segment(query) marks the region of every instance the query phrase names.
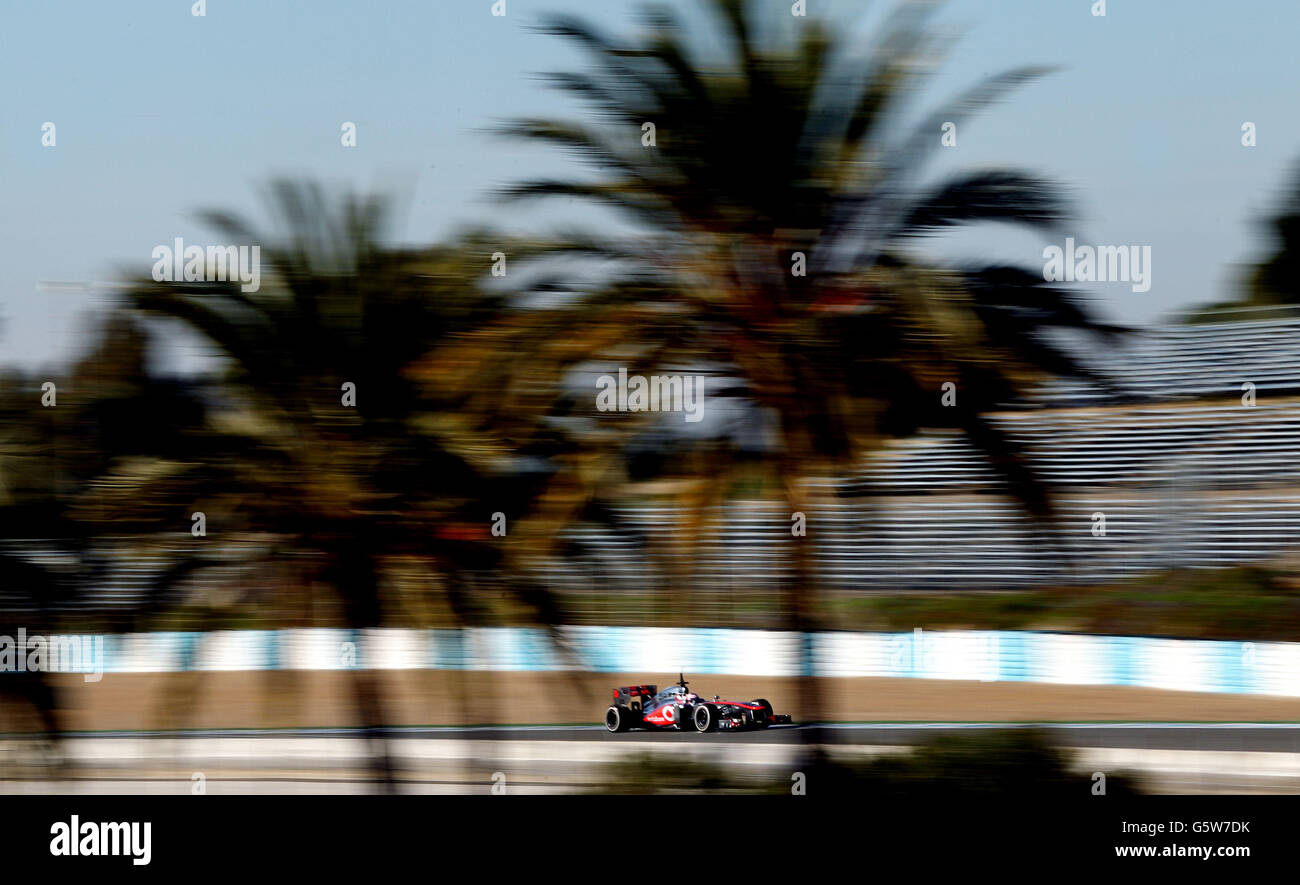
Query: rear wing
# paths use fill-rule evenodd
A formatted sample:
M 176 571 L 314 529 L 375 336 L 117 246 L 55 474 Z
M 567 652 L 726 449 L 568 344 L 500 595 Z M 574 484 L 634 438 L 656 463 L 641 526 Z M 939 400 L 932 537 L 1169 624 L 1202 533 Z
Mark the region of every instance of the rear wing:
M 617 688 L 613 690 L 613 700 L 615 706 L 625 706 L 635 712 L 639 712 L 647 699 L 653 698 L 657 691 L 657 685 L 644 684 Z
M 614 689 L 614 696 L 615 700 L 626 700 L 633 697 L 653 697 L 657 692 L 657 685 L 635 685 Z

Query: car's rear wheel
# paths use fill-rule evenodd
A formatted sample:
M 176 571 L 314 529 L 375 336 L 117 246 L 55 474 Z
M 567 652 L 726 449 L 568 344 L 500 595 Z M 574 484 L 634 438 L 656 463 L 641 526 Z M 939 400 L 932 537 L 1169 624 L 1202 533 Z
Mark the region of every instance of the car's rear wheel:
M 628 711 L 617 706 L 612 706 L 607 709 L 605 720 L 605 725 L 608 731 L 612 733 L 627 731 L 631 726 L 631 718 Z
M 761 708 L 761 712 L 756 710 L 755 721 L 759 727 L 765 727 L 771 723 L 774 712 L 771 704 L 768 700 L 760 698 L 751 702 L 752 704 Z
M 706 704 L 696 706 L 693 716 L 694 723 L 697 731 L 702 733 L 715 730 L 717 726 L 717 713 L 714 708 Z

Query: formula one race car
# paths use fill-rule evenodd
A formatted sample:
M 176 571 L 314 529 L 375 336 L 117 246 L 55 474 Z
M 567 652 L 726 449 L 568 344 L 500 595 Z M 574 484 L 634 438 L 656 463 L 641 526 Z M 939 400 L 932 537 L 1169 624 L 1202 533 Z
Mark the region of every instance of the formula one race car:
M 613 703 L 605 713 L 605 725 L 609 732 L 623 732 L 632 729 L 658 729 L 695 730 L 699 732 L 751 728 L 764 728 L 771 724 L 789 724 L 792 720 L 788 714 L 774 714 L 770 702 L 764 699 L 743 702 L 719 699 L 716 695 L 711 701 L 690 692 L 683 674 L 679 674 L 679 682 L 660 691 L 653 685 L 636 685 L 613 689 Z

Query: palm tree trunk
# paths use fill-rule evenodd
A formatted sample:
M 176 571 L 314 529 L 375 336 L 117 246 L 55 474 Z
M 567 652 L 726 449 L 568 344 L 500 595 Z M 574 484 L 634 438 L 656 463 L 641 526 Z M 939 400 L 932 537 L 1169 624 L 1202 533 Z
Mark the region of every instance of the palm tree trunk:
M 358 630 L 381 625 L 381 607 L 378 590 L 377 564 L 372 554 L 362 541 L 347 541 L 338 556 L 336 582 L 342 593 L 350 627 Z M 372 774 L 387 793 L 395 788 L 395 772 L 389 751 L 387 721 L 378 680 L 373 672 L 358 667 L 352 671 L 350 679 L 354 702 L 369 749 Z
M 463 658 L 461 667 L 452 673 L 456 682 L 461 712 L 461 723 L 466 726 L 493 726 L 501 723 L 497 693 L 496 674 L 490 670 L 473 670 L 469 668 L 469 661 Z M 478 601 L 474 597 L 478 578 L 457 565 L 447 572 L 447 597 L 461 635 L 463 655 L 468 655 L 472 629 L 487 626 L 488 622 Z M 485 735 L 481 740 L 470 738 L 467 742 L 471 749 L 464 761 L 464 773 L 473 784 L 494 783 L 493 778 L 501 768 L 494 741 Z
M 796 705 L 803 755 L 800 763 L 806 775 L 812 776 L 809 768 L 820 768 L 825 761 L 823 728 L 825 710 L 821 681 L 815 671 L 814 638 L 818 591 L 815 556 L 815 534 L 791 537 L 790 556 L 791 568 L 783 600 L 786 628 L 795 635 L 797 644 L 797 676 L 798 700 Z M 801 512 L 807 517 L 809 509 L 801 473 L 808 460 L 794 455 L 789 436 L 781 475 L 784 479 L 785 499 L 790 515 Z

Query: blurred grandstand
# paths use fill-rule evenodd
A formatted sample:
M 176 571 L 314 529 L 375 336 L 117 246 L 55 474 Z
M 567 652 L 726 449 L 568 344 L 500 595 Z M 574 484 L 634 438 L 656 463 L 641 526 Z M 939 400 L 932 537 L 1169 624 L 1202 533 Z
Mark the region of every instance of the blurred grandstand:
M 931 432 L 887 444 L 854 477 L 824 483 L 816 514 L 809 514 L 808 537 L 819 547 L 818 569 L 827 591 L 888 592 L 915 590 L 1010 589 L 1049 585 L 1101 583 L 1171 568 L 1226 566 L 1278 559 L 1300 532 L 1300 312 L 1270 308 L 1270 319 L 1254 320 L 1238 311 L 1224 313 L 1232 322 L 1154 327 L 1134 334 L 1097 367 L 1113 384 L 1109 389 L 1080 381 L 1053 381 L 1034 400 L 996 415 L 998 424 L 1031 452 L 1037 472 L 1054 489 L 1055 530 L 1046 531 L 1000 488 L 996 475 L 958 432 Z M 734 500 L 714 507 L 710 530 L 693 561 L 692 602 L 704 605 L 706 596 L 752 603 L 766 589 L 775 594 L 785 572 L 790 515 L 769 504 Z M 635 589 L 649 594 L 663 577 L 663 557 L 652 555 L 654 540 L 681 515 L 673 507 L 645 504 L 615 507 L 621 531 L 593 524 L 572 533 L 581 565 L 558 569 L 551 577 L 570 592 L 585 595 Z M 1255 406 L 1243 403 L 1243 383 L 1254 384 Z M 1105 535 L 1093 534 L 1099 512 L 1105 516 Z
M 996 474 L 957 431 L 932 431 L 886 444 L 854 476 L 823 482 L 807 527 L 823 589 L 834 594 L 1016 589 L 1099 584 L 1171 569 L 1220 567 L 1279 560 L 1300 532 L 1300 308 L 1287 319 L 1270 307 L 1271 319 L 1148 328 L 1107 353 L 1103 371 L 1110 388 L 1059 379 L 1044 386 L 1034 400 L 996 414 L 995 421 L 1031 454 L 1036 471 L 1052 490 L 1054 525 L 1044 526 L 1008 495 Z M 659 614 L 674 588 L 692 619 L 715 624 L 767 621 L 789 576 L 790 517 L 771 497 L 740 495 L 710 507 L 697 543 L 683 543 L 682 510 L 655 493 L 660 481 L 625 486 L 631 493 L 592 509 L 599 515 L 567 530 L 568 552 L 542 577 L 565 598 L 576 621 L 628 622 Z M 201 583 L 211 610 L 213 588 L 224 584 L 235 622 L 203 620 L 203 627 L 333 623 L 331 611 L 299 611 L 276 597 L 284 576 L 243 565 L 235 550 L 220 555 L 229 581 Z M 186 541 L 184 537 L 134 548 L 79 603 L 103 617 L 134 612 Z M 740 397 L 727 403 L 725 385 L 714 385 L 713 413 L 744 409 Z M 743 446 L 757 445 L 749 415 L 731 425 L 748 427 Z M 1243 382 L 1255 385 L 1256 405 L 1243 405 Z M 193 605 L 182 585 L 173 604 Z M 1105 516 L 1105 535 L 1094 534 L 1097 513 Z

